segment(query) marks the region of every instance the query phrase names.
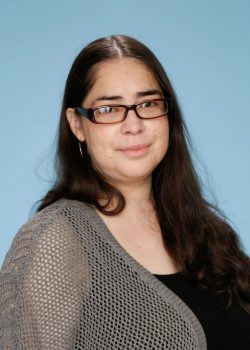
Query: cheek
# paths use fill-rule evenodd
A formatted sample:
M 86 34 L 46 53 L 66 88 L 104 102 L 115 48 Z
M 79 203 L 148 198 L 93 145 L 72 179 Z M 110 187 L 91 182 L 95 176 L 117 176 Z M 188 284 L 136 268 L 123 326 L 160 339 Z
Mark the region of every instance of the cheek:
M 159 147 L 161 147 L 165 149 L 168 147 L 169 139 L 169 125 L 168 120 L 167 118 L 163 120 L 158 124 L 156 129 L 155 130 L 156 139 Z
M 95 133 L 95 135 L 88 138 L 87 143 L 88 145 L 89 143 L 89 151 L 93 162 L 98 165 L 98 164 L 103 167 L 104 167 L 107 162 L 107 160 L 112 161 L 113 159 L 112 147 L 111 142 L 112 138 L 110 135 L 106 135 L 104 131 L 99 133 Z

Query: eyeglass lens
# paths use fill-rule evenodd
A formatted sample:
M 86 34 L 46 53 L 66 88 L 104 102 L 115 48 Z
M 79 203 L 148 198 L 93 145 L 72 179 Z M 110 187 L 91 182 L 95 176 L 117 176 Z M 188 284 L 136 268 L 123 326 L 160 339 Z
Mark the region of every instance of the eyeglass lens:
M 122 121 L 126 112 L 126 107 L 122 106 L 116 106 L 108 105 L 106 106 L 102 106 L 94 110 L 94 114 L 96 122 L 105 123 L 113 123 L 117 122 Z M 168 110 L 168 106 L 167 101 L 163 100 L 157 101 L 147 101 L 140 104 L 136 106 L 136 110 L 139 116 L 146 119 L 155 118 L 160 116 L 166 114 Z

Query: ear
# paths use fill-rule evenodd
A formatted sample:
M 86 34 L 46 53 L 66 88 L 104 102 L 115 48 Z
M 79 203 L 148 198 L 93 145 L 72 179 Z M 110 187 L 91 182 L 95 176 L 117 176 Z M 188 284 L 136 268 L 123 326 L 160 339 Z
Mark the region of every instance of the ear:
M 74 134 L 79 141 L 84 141 L 85 139 L 84 133 L 83 131 L 83 127 L 81 124 L 81 120 L 79 116 L 76 112 L 74 108 L 67 108 L 66 112 L 66 116 L 71 129 Z

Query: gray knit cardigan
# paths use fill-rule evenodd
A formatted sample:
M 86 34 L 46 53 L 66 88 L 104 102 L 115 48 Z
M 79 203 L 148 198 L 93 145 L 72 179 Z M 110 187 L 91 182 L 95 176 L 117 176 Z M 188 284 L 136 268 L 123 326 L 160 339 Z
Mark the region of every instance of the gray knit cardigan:
M 190 350 L 207 348 L 205 335 L 202 327 L 195 315 L 181 299 L 134 259 L 116 240 L 94 208 L 86 203 L 74 200 L 60 199 L 36 214 L 23 225 L 14 238 L 10 248 L 5 257 L 0 274 L 0 350 L 38 350 L 42 349 L 55 350 L 77 349 L 96 350 L 128 350 L 177 349 Z

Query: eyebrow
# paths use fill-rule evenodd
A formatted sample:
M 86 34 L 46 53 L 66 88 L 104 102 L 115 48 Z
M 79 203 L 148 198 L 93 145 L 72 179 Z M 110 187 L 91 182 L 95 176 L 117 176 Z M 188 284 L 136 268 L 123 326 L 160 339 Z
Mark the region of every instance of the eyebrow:
M 141 97 L 153 95 L 157 95 L 155 94 L 162 96 L 162 92 L 160 90 L 156 89 L 152 89 L 150 90 L 140 91 L 135 94 L 135 97 Z M 112 96 L 103 96 L 96 99 L 95 101 L 111 100 L 115 100 L 122 99 L 123 97 L 118 95 L 114 95 Z

